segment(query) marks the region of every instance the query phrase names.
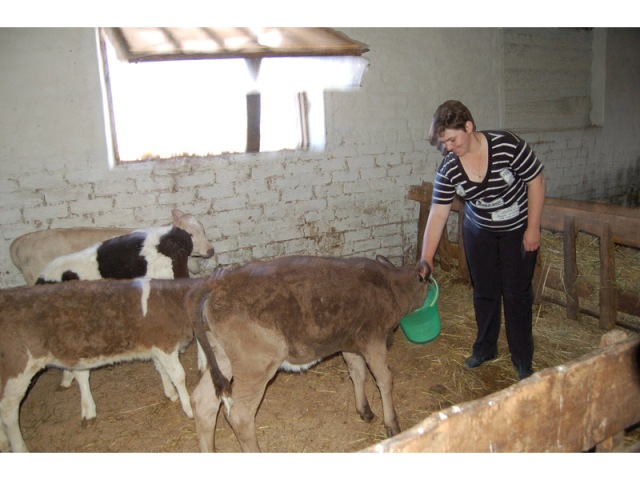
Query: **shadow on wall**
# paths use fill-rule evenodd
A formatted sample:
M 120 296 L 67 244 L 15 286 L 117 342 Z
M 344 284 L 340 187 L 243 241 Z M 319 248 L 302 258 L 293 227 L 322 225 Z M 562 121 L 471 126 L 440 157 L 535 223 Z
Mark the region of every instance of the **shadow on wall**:
M 634 166 L 629 169 L 630 170 L 628 176 L 630 180 L 628 189 L 625 196 L 624 201 L 624 206 L 635 207 L 640 207 L 640 157 L 636 161 Z
M 627 207 L 640 207 L 640 156 L 636 161 L 634 165 L 616 172 L 613 181 L 613 185 L 617 185 L 621 186 L 621 190 L 613 195 L 607 195 L 607 198 L 600 199 L 609 203 L 616 204 Z M 608 185 L 611 177 L 605 179 L 605 185 Z

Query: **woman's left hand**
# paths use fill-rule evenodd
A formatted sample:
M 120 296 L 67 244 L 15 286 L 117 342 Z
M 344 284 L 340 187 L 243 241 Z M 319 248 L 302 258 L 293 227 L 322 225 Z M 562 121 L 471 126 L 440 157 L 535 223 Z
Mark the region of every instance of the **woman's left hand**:
M 525 251 L 535 251 L 540 247 L 541 243 L 541 233 L 539 229 L 527 228 L 525 231 L 523 238 L 523 245 Z

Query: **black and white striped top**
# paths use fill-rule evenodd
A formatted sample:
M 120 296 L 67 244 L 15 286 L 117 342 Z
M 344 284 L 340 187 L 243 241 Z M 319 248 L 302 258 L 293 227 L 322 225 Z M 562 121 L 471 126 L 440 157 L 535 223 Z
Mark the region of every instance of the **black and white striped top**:
M 465 202 L 465 221 L 471 221 L 480 228 L 500 232 L 515 230 L 526 225 L 528 211 L 527 184 L 543 171 L 543 166 L 531 148 L 525 141 L 509 131 L 496 131 L 480 131 L 486 138 L 489 150 L 488 161 L 488 171 L 481 183 L 476 183 L 466 175 L 459 158 L 453 152 L 446 155 L 436 173 L 432 198 L 432 204 L 451 204 L 456 194 Z

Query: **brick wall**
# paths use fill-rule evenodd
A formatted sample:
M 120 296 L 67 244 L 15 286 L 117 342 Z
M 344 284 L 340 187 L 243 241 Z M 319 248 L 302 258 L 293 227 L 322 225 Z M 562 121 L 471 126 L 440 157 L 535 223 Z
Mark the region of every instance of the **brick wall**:
M 235 155 L 195 159 L 182 159 L 109 168 L 105 136 L 95 38 L 92 29 L 0 29 L 0 165 L 0 286 L 7 287 L 24 283 L 9 257 L 9 245 L 16 236 L 38 229 L 80 226 L 123 226 L 144 227 L 168 223 L 174 206 L 199 216 L 217 253 L 203 267 L 241 263 L 249 260 L 297 253 L 344 256 L 385 254 L 397 264 L 414 261 L 417 233 L 418 203 L 405 199 L 409 185 L 432 180 L 441 156 L 424 139 L 433 110 L 446 98 L 458 98 L 470 107 L 481 129 L 500 127 L 502 86 L 501 31 L 497 29 L 365 29 L 343 29 L 348 35 L 369 45 L 371 66 L 364 77 L 364 88 L 353 92 L 330 92 L 325 95 L 327 142 L 324 152 Z M 604 128 L 557 132 L 527 132 L 526 136 L 547 165 L 549 194 L 574 198 L 589 198 L 610 193 L 601 179 L 615 168 L 601 169 L 602 156 L 612 142 Z M 629 152 L 638 155 L 637 121 L 612 126 L 627 133 L 622 143 L 615 137 L 617 154 L 610 166 L 630 170 Z M 620 40 L 640 46 L 637 33 L 619 32 Z M 626 102 L 639 102 L 636 90 Z M 627 118 L 623 106 L 617 118 Z

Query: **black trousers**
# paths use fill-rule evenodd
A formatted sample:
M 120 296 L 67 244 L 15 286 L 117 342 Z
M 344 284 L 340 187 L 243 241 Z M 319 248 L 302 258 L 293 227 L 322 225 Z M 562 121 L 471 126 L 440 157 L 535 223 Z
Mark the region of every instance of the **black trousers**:
M 497 233 L 481 229 L 467 221 L 463 225 L 463 235 L 464 247 L 473 287 L 473 301 L 478 330 L 472 353 L 487 357 L 497 352 L 497 341 L 500 333 L 502 308 L 504 303 L 505 330 L 512 361 L 516 367 L 531 367 L 533 355 L 532 316 L 533 293 L 532 280 L 538 252 L 525 252 L 522 241 L 525 228 L 510 232 Z

